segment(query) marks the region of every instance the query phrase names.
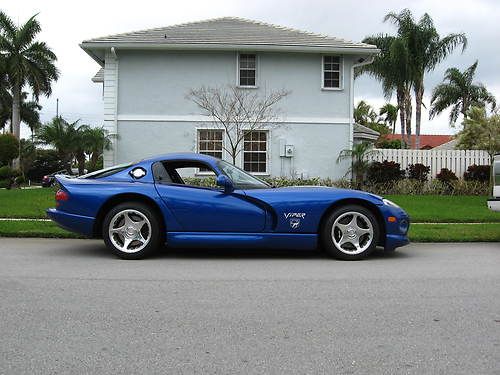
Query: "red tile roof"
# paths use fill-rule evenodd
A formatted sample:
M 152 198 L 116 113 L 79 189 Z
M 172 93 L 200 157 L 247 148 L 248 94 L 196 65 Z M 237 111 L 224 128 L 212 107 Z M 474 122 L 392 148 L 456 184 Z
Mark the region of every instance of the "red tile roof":
M 454 136 L 450 135 L 424 135 L 420 134 L 420 149 L 426 149 L 433 148 L 439 146 L 452 140 Z M 389 140 L 401 139 L 401 134 L 390 134 L 385 137 Z M 412 145 L 415 145 L 415 140 L 416 136 L 411 134 L 411 141 Z

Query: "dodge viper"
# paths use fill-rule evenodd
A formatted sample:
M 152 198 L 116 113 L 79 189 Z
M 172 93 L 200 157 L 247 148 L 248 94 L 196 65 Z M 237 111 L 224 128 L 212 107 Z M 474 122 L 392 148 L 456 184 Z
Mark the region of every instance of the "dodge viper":
M 174 153 L 146 159 L 135 163 L 119 165 L 75 178 L 56 175 L 59 187 L 55 196 L 56 208 L 47 209 L 48 216 L 63 228 L 91 237 L 102 238 L 109 249 L 123 259 L 140 259 L 165 244 L 169 247 L 225 247 L 244 248 L 323 249 L 333 257 L 348 260 L 366 258 L 378 245 L 389 252 L 408 243 L 409 218 L 405 211 L 390 201 L 376 195 L 360 191 L 325 187 L 296 187 L 276 188 L 227 162 L 207 155 L 192 153 Z M 190 177 L 195 174 L 205 176 L 212 174 L 213 186 L 194 186 Z

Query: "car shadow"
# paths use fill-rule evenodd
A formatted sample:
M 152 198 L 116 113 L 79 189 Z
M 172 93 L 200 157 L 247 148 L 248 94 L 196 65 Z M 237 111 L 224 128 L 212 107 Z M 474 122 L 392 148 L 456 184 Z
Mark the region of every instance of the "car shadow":
M 198 259 L 202 260 L 207 259 L 211 260 L 218 259 L 274 259 L 301 260 L 314 259 L 337 260 L 327 255 L 324 251 L 318 250 L 273 249 L 265 249 L 257 248 L 253 249 L 231 248 L 174 248 L 162 247 L 146 258 L 149 259 Z M 55 255 L 65 256 L 118 259 L 115 255 L 111 253 L 101 241 L 91 240 L 86 240 L 75 243 L 70 247 L 58 248 L 51 251 Z M 365 261 L 381 259 L 399 259 L 411 256 L 403 250 L 392 252 L 386 252 L 381 249 L 376 249 Z

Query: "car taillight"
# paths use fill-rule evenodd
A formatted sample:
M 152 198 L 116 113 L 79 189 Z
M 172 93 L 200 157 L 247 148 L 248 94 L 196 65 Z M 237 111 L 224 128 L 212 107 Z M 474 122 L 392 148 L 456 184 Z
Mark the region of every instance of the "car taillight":
M 56 202 L 67 201 L 69 198 L 69 194 L 65 191 L 60 189 L 56 192 L 55 197 Z

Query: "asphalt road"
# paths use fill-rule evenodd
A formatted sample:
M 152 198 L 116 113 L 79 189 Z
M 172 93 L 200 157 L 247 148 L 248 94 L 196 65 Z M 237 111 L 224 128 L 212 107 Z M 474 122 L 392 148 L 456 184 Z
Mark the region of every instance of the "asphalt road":
M 318 253 L 246 251 L 167 251 L 151 259 L 140 261 L 123 261 L 110 256 L 99 240 L 0 239 L 0 374 L 66 373 L 257 374 L 500 374 L 500 244 L 428 244 L 410 245 L 391 255 L 376 255 L 365 261 L 349 262 L 331 260 Z

